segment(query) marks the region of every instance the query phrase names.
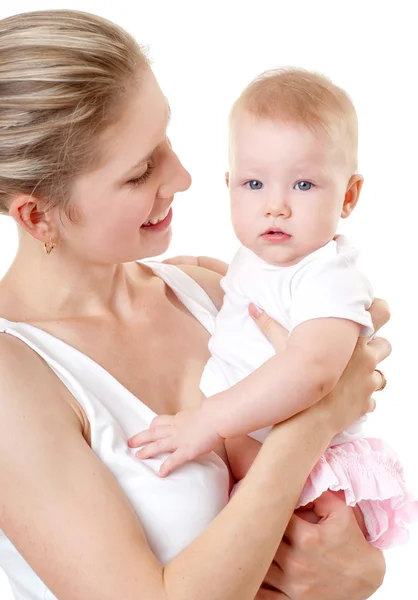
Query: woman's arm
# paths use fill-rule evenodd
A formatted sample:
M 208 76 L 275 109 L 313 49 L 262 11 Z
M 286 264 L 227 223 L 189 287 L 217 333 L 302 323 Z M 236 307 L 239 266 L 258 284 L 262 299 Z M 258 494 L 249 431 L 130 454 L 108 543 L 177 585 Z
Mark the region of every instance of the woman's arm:
M 263 587 L 257 596 L 257 600 L 277 600 L 287 598 L 291 600 L 362 600 L 370 597 L 382 584 L 385 572 L 385 560 L 382 552 L 368 543 L 361 532 L 356 521 L 353 517 L 353 510 L 345 502 L 330 492 L 326 492 L 315 504 L 310 512 L 298 512 L 293 516 L 273 562 L 266 577 Z M 358 394 L 362 376 L 361 365 L 361 349 L 370 354 L 378 351 L 378 347 L 387 344 L 386 356 L 391 352 L 387 340 L 376 339 L 366 345 L 367 340 L 362 338 L 349 367 L 355 366 L 353 370 L 348 369 L 331 394 L 331 399 L 344 395 L 348 398 Z M 389 319 L 388 305 L 383 300 L 375 300 L 370 310 L 375 331 L 379 330 Z M 256 321 L 268 338 L 275 330 L 276 323 L 263 313 Z
M 362 395 L 344 406 L 336 402 L 331 408 L 321 403 L 274 429 L 267 439 L 240 489 L 233 499 L 200 536 L 165 567 L 160 565 L 147 544 L 142 527 L 112 475 L 92 451 L 82 436 L 81 424 L 65 398 L 66 390 L 45 363 L 19 340 L 0 335 L 0 356 L 0 527 L 53 593 L 62 600 L 113 600 L 122 597 L 126 600 L 184 600 L 197 597 L 201 600 L 253 600 L 275 553 L 306 477 L 334 434 L 365 411 L 373 377 L 370 363 L 368 381 Z

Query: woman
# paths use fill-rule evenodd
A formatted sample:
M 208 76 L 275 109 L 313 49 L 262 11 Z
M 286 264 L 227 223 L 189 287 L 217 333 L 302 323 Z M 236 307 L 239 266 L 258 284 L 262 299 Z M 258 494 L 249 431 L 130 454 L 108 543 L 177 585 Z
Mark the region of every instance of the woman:
M 384 569 L 381 554 L 366 543 L 351 512 L 334 496 L 323 498 L 315 509 L 317 517 L 333 517 L 316 526 L 295 517 L 285 529 L 305 479 L 333 436 L 375 405 L 369 395 L 383 384 L 375 366 L 390 353 L 386 340 L 360 341 L 346 372 L 332 394 L 307 411 L 273 429 L 238 493 L 228 504 L 229 478 L 222 447 L 163 481 L 155 475 L 161 461 L 137 461 L 126 440 L 160 413 L 174 413 L 195 403 L 199 380 L 208 355 L 207 342 L 217 308 L 222 302 L 218 273 L 205 268 L 136 262 L 165 252 L 170 240 L 171 205 L 175 193 L 189 188 L 190 176 L 181 165 L 165 134 L 170 110 L 141 49 L 124 31 L 98 17 L 69 11 L 52 11 L 15 16 L 0 23 L 1 110 L 0 125 L 0 211 L 11 216 L 19 226 L 19 249 L 14 262 L 0 284 L 0 522 L 0 564 L 6 569 L 17 600 L 57 597 L 61 600 L 184 598 L 258 600 L 285 598 L 358 599 L 371 595 L 381 582 Z M 284 339 L 282 331 L 264 315 L 257 320 L 278 350 Z M 388 319 L 385 304 L 377 302 L 372 313 L 377 330 Z

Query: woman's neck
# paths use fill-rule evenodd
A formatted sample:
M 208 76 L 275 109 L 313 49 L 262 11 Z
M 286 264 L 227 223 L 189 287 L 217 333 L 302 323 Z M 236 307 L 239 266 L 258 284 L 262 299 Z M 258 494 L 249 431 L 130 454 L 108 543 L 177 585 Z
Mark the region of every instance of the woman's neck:
M 138 299 L 138 289 L 149 281 L 151 277 L 150 272 L 136 263 L 130 263 L 115 265 L 94 265 L 63 259 L 59 252 L 53 250 L 47 257 L 41 244 L 32 240 L 21 240 L 17 254 L 11 266 L 0 283 L 0 305 L 11 315 L 20 315 L 18 319 L 8 317 L 13 320 L 31 321 L 73 319 L 92 316 L 99 317 L 113 317 L 119 320 L 129 320 L 134 311 L 134 307 Z M 9 316 L 0 311 L 0 316 Z

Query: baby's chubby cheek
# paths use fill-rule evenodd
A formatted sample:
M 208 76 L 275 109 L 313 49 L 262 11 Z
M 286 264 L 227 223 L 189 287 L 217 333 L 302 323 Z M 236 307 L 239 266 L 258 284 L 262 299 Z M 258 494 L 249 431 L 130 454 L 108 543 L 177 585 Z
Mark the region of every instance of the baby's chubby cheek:
M 251 247 L 256 243 L 257 239 L 262 232 L 260 229 L 261 226 L 258 222 L 258 227 L 256 217 L 244 213 L 246 212 L 232 209 L 231 216 L 232 225 L 236 236 L 241 243 L 247 247 Z

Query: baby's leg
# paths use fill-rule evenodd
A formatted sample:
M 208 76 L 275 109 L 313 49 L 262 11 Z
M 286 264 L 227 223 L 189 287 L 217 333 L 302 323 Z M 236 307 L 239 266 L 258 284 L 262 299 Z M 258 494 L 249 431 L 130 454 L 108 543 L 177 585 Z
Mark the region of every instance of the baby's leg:
M 313 523 L 319 523 L 322 519 L 314 512 L 314 502 L 306 505 L 298 508 L 295 512 L 297 515 L 306 521 Z M 357 505 L 352 507 L 353 513 L 361 530 L 366 538 L 367 532 L 364 520 L 363 513 Z M 338 491 L 334 492 L 330 492 L 341 498 L 345 502 L 345 496 L 343 491 Z
M 236 480 L 238 481 L 244 478 L 256 457 L 261 447 L 261 443 L 246 435 L 245 435 L 234 438 L 225 440 L 225 445 L 231 470 Z

